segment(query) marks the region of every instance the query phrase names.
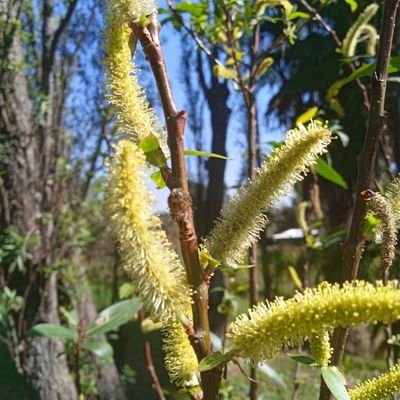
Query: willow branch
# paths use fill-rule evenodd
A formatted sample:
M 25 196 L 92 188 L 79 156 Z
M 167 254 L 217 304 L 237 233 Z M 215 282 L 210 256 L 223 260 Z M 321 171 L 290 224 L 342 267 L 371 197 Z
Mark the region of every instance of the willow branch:
M 358 176 L 356 190 L 356 198 L 352 216 L 350 228 L 347 239 L 343 247 L 342 281 L 356 279 L 364 248 L 365 242 L 363 235 L 363 227 L 367 209 L 366 203 L 359 194 L 363 191 L 369 189 L 373 182 L 377 151 L 387 117 L 385 110 L 385 98 L 389 64 L 394 32 L 396 15 L 400 0 L 385 0 L 380 33 L 380 45 L 378 51 L 376 68 L 372 76 L 371 103 L 364 145 L 358 161 Z M 347 329 L 339 329 L 335 331 L 332 343 L 334 348 L 333 364 L 340 365 L 343 354 L 347 333 Z M 320 400 L 329 399 L 330 395 L 328 390 L 321 390 Z
M 192 307 L 193 313 L 194 334 L 189 337 L 199 361 L 211 353 L 211 347 L 208 314 L 208 298 L 209 280 L 199 263 L 198 252 L 198 245 L 193 218 L 191 197 L 189 193 L 184 154 L 184 131 L 186 120 L 186 111 L 177 111 L 168 78 L 165 62 L 161 47 L 159 34 L 160 26 L 157 16 L 155 12 L 148 16 L 148 23 L 145 27 L 140 23 L 130 23 L 131 28 L 141 43 L 143 50 L 150 65 L 156 82 L 166 122 L 169 148 L 171 153 L 171 166 L 172 174 L 166 182 L 171 192 L 168 202 L 172 218 L 177 224 L 179 229 L 181 250 L 189 283 L 194 290 Z M 204 399 L 211 400 L 218 398 L 218 394 L 220 371 L 215 369 L 201 374 Z

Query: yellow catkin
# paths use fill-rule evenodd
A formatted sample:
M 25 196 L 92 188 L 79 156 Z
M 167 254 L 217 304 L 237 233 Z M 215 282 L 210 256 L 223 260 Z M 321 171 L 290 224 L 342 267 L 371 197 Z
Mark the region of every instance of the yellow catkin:
M 149 14 L 156 9 L 156 1 L 152 0 L 108 0 L 108 9 L 109 13 L 113 15 L 120 23 L 133 21 L 138 20 L 141 16 L 145 16 Z
M 134 142 L 138 142 L 152 134 L 157 137 L 162 147 L 165 148 L 165 135 L 153 110 L 146 99 L 145 92 L 139 84 L 137 78 L 137 70 L 132 60 L 131 50 L 129 46 L 131 31 L 125 22 L 120 20 L 118 13 L 114 14 L 115 2 L 110 2 L 109 7 L 109 11 L 107 19 L 108 25 L 106 32 L 106 45 L 105 50 L 106 56 L 104 61 L 106 65 L 107 77 L 108 100 L 116 117 L 115 125 L 117 132 L 126 135 Z
M 328 365 L 331 357 L 332 351 L 330 344 L 330 339 L 328 331 L 319 331 L 312 334 L 308 337 L 308 341 L 310 346 L 310 350 L 311 354 L 319 367 L 323 367 Z
M 144 171 L 145 159 L 143 152 L 135 144 L 122 139 L 114 148 L 115 153 L 109 163 L 109 170 L 110 176 L 108 184 L 106 206 L 111 224 L 112 233 L 115 240 L 124 266 L 136 289 L 137 293 L 145 308 L 150 314 L 152 318 L 165 321 L 180 314 L 190 307 L 191 297 L 191 292 L 187 283 L 184 269 L 177 256 L 172 250 L 164 232 L 161 227 L 160 218 L 152 213 L 153 198 L 145 186 L 145 175 Z
M 379 4 L 373 3 L 366 7 L 364 11 L 360 14 L 354 23 L 349 29 L 346 34 L 343 40 L 342 49 L 342 53 L 344 57 L 352 58 L 355 54 L 355 51 L 361 35 L 366 31 L 367 33 L 367 38 L 370 42 L 371 38 L 373 42 L 368 44 L 368 51 L 371 52 L 372 50 L 371 48 L 372 44 L 376 44 L 376 37 L 371 36 L 371 31 L 373 28 L 372 26 L 368 26 L 368 23 L 373 17 L 379 9 Z
M 307 128 L 301 127 L 287 132 L 284 144 L 272 152 L 269 158 L 257 172 L 257 177 L 246 186 L 240 189 L 221 212 L 221 217 L 217 222 L 210 234 L 204 241 L 202 248 L 214 258 L 229 266 L 235 267 L 244 257 L 248 248 L 258 240 L 260 234 L 267 224 L 267 218 L 263 213 L 264 208 L 273 206 L 281 197 L 289 192 L 291 185 L 303 178 L 310 166 L 314 165 L 319 156 L 324 153 L 331 140 L 331 133 L 324 124 L 316 121 L 309 124 Z
M 308 337 L 318 331 L 330 331 L 336 327 L 346 327 L 361 323 L 372 323 L 393 321 L 400 319 L 400 291 L 398 281 L 390 281 L 386 287 L 381 282 L 377 282 L 375 286 L 369 283 L 359 281 L 352 283 L 346 283 L 341 287 L 337 284 L 331 285 L 325 282 L 312 289 L 306 289 L 303 294 L 298 293 L 292 298 L 285 301 L 283 298 L 278 298 L 270 304 L 262 303 L 249 310 L 247 314 L 239 315 L 230 327 L 229 337 L 233 347 L 239 354 L 257 361 L 262 361 L 272 358 L 280 351 L 286 347 L 296 345 L 300 338 Z
M 378 226 L 378 233 L 380 244 L 380 248 L 382 268 L 386 270 L 392 265 L 395 256 L 395 252 L 397 241 L 397 233 L 396 220 L 390 203 L 386 197 L 378 193 L 373 193 L 371 198 L 368 201 L 369 209 L 375 216 L 379 218 L 380 222 Z
M 382 400 L 389 399 L 391 395 L 399 391 L 400 389 L 400 365 L 396 365 L 387 372 L 373 379 L 367 381 L 359 385 L 353 389 L 349 390 L 350 400 Z
M 162 331 L 165 366 L 171 382 L 176 384 L 177 386 L 186 388 L 191 387 L 198 386 L 199 384 L 196 373 L 198 366 L 197 358 L 189 341 L 187 333 L 180 322 L 172 322 L 165 327 Z

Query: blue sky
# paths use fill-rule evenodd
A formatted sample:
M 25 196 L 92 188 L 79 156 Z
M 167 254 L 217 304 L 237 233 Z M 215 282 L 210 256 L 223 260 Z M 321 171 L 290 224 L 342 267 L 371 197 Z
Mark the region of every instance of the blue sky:
M 179 79 L 181 54 L 178 33 L 170 26 L 163 25 L 161 32 L 163 43 L 163 48 L 174 96 L 176 105 L 178 109 L 184 109 L 186 100 L 184 88 Z M 244 150 L 245 136 L 241 122 L 231 117 L 229 129 L 227 148 L 229 158 L 226 170 L 225 180 L 228 187 L 235 186 L 243 163 L 242 155 Z M 155 195 L 155 203 L 154 207 L 157 212 L 162 212 L 167 211 L 167 200 L 169 192 L 168 189 L 159 190 L 155 189 L 150 186 L 152 191 Z M 275 141 L 282 141 L 284 129 L 280 128 L 267 132 L 263 128 L 263 121 L 260 121 L 261 125 L 262 142 Z M 266 109 L 266 105 L 271 95 L 271 88 L 267 87 L 260 90 L 258 97 L 258 103 L 260 114 Z M 210 139 L 211 133 L 209 119 L 209 114 L 206 110 L 204 114 L 205 132 L 206 139 L 204 143 L 203 151 L 210 151 Z M 185 143 L 186 149 L 193 149 L 193 143 L 190 131 L 188 128 L 186 131 Z M 193 51 L 196 51 L 196 46 L 193 42 Z M 239 135 L 242 129 L 244 135 Z M 188 118 L 191 118 L 189 113 Z

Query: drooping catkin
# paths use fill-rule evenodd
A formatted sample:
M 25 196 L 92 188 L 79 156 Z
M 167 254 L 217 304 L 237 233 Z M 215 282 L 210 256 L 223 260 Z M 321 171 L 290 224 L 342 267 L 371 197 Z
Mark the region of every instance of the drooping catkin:
M 319 367 L 323 367 L 328 365 L 331 357 L 332 351 L 329 334 L 327 331 L 320 331 L 313 333 L 308 337 L 308 341 L 310 346 L 310 350 L 311 354 L 316 361 L 316 362 Z
M 258 240 L 260 233 L 265 227 L 268 220 L 262 211 L 267 207 L 272 207 L 281 197 L 289 192 L 291 186 L 297 181 L 302 180 L 310 166 L 314 165 L 319 156 L 324 153 L 331 140 L 331 133 L 325 125 L 316 121 L 309 124 L 306 128 L 302 126 L 287 132 L 284 144 L 272 152 L 269 158 L 257 172 L 257 177 L 239 190 L 237 194 L 233 196 L 227 205 L 222 211 L 220 219 L 216 223 L 209 236 L 203 241 L 202 250 L 213 258 L 229 266 L 234 267 L 242 260 L 250 246 Z
M 113 235 L 124 266 L 136 289 L 138 296 L 142 302 L 145 309 L 156 320 L 167 321 L 178 316 L 190 307 L 191 299 L 191 291 L 186 279 L 184 268 L 176 255 L 171 248 L 158 216 L 153 215 L 152 208 L 153 199 L 145 185 L 145 158 L 143 153 L 135 144 L 122 139 L 114 148 L 114 154 L 109 163 L 110 178 L 108 183 L 106 205 Z
M 165 148 L 165 135 L 153 110 L 146 98 L 145 92 L 138 82 L 136 66 L 132 60 L 132 51 L 129 43 L 133 33 L 126 22 L 146 14 L 148 8 L 155 8 L 155 3 L 151 1 L 121 1 L 111 0 L 108 4 L 107 29 L 105 33 L 106 42 L 105 49 L 106 56 L 104 61 L 106 66 L 107 78 L 107 97 L 115 116 L 115 126 L 117 133 L 124 134 L 136 143 L 152 134 L 157 137 L 162 147 Z
M 163 343 L 163 348 L 165 355 L 165 366 L 171 382 L 176 384 L 177 386 L 185 388 L 197 386 L 199 385 L 198 379 L 196 373 L 198 366 L 197 358 L 189 341 L 188 336 L 182 324 L 178 321 L 175 321 L 168 324 L 162 329 Z
M 391 205 L 387 197 L 383 195 L 368 190 L 363 194 L 367 199 L 370 213 L 377 217 L 380 221 L 377 228 L 376 237 L 379 238 L 382 269 L 387 270 L 392 264 L 395 256 L 395 252 L 397 241 L 397 231 L 395 215 Z
M 379 4 L 373 3 L 366 7 L 364 11 L 360 14 L 354 23 L 347 32 L 343 41 L 342 48 L 342 53 L 344 57 L 350 58 L 354 56 L 357 44 L 361 35 L 365 32 L 367 40 L 371 42 L 367 46 L 367 50 L 369 54 L 373 52 L 372 46 L 375 46 L 377 41 L 376 38 L 377 34 L 376 30 L 372 25 L 368 25 L 369 22 L 373 17 L 379 9 Z
M 337 327 L 346 327 L 361 323 L 372 323 L 394 321 L 400 319 L 400 291 L 398 281 L 389 281 L 386 286 L 380 281 L 374 285 L 361 281 L 346 283 L 341 287 L 337 284 L 332 285 L 326 282 L 313 289 L 307 289 L 302 293 L 297 293 L 294 297 L 287 300 L 279 297 L 271 303 L 260 303 L 245 314 L 240 314 L 231 325 L 228 335 L 233 348 L 239 354 L 259 362 L 272 358 L 280 351 L 286 347 L 296 346 L 300 339 L 307 337 L 319 331 L 330 331 Z

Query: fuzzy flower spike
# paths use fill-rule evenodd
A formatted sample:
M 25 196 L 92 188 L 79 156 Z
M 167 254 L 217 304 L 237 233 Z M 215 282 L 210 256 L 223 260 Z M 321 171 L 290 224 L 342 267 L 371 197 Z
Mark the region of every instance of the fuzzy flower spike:
M 257 177 L 239 190 L 237 194 L 233 196 L 229 203 L 221 212 L 221 217 L 217 222 L 210 234 L 204 241 L 202 248 L 202 255 L 207 254 L 213 258 L 229 266 L 234 267 L 241 262 L 249 247 L 258 240 L 260 233 L 265 227 L 268 221 L 263 212 L 264 208 L 272 207 L 281 197 L 289 192 L 291 186 L 297 181 L 303 179 L 310 166 L 314 165 L 319 156 L 324 153 L 331 140 L 331 133 L 327 127 L 319 121 L 309 123 L 306 129 L 303 125 L 287 132 L 284 144 L 272 152 L 269 158 L 257 172 Z
M 378 377 L 363 383 L 354 388 L 349 391 L 350 399 L 353 400 L 382 400 L 389 399 L 391 395 L 399 391 L 400 389 L 400 365 L 398 364 L 393 367 L 387 372 L 383 374 Z
M 165 234 L 161 227 L 161 222 L 158 216 L 152 214 L 152 197 L 145 186 L 144 177 L 145 158 L 142 151 L 135 144 L 122 139 L 115 147 L 115 153 L 109 164 L 110 176 L 106 204 L 111 224 L 112 233 L 117 245 L 124 266 L 136 289 L 145 309 L 151 314 L 152 318 L 164 321 L 170 320 L 185 314 L 185 310 L 190 309 L 191 297 L 191 291 L 187 283 L 184 269 L 177 256 L 171 249 Z
M 143 88 L 138 84 L 136 67 L 132 60 L 132 50 L 130 46 L 132 42 L 132 33 L 127 23 L 151 12 L 155 7 L 155 2 L 151 1 L 135 0 L 126 1 L 110 0 L 108 4 L 108 27 L 106 33 L 106 56 L 105 61 L 107 72 L 107 79 L 108 99 L 116 116 L 116 133 L 125 134 L 136 143 L 152 134 L 158 138 L 162 148 L 165 148 L 165 135 L 155 114 L 147 100 Z
M 304 294 L 298 293 L 291 299 L 285 300 L 278 298 L 270 304 L 262 303 L 256 306 L 245 314 L 239 315 L 230 327 L 229 337 L 236 352 L 245 357 L 249 357 L 258 363 L 274 357 L 278 352 L 287 347 L 296 345 L 301 338 L 312 337 L 322 331 L 328 332 L 337 327 L 346 327 L 361 323 L 372 323 L 394 321 L 400 319 L 400 291 L 398 281 L 391 281 L 385 286 L 380 282 L 374 285 L 361 281 L 351 283 L 345 283 L 342 287 L 324 282 L 314 289 L 305 289 Z M 330 350 L 324 351 L 324 356 L 318 360 L 322 365 L 326 363 Z M 320 349 L 316 352 L 321 354 Z

